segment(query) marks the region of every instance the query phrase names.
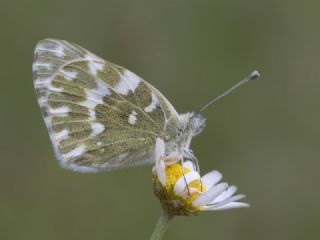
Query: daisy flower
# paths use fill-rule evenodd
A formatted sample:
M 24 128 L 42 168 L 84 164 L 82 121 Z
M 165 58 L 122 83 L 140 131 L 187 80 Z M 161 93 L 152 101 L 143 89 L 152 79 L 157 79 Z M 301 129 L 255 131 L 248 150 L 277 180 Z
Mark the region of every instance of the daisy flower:
M 238 202 L 238 201 L 246 196 L 242 194 L 234 195 L 237 190 L 236 186 L 230 186 L 224 182 L 219 182 L 222 178 L 222 174 L 215 170 L 208 173 L 201 177 L 191 161 L 187 161 L 181 164 L 181 155 L 177 153 L 172 153 L 165 157 L 165 146 L 163 140 L 158 138 L 156 142 L 155 153 L 155 158 L 156 162 L 153 169 L 154 181 L 154 187 L 155 193 L 161 202 L 165 212 L 172 216 L 179 215 L 195 215 L 201 211 L 210 211 L 249 207 L 248 203 Z

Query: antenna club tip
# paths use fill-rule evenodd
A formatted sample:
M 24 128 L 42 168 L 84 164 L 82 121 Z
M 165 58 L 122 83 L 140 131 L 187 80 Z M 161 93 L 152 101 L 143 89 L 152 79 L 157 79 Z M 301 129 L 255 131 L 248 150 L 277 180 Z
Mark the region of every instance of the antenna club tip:
M 227 95 L 239 87 L 249 82 L 249 81 L 259 77 L 260 75 L 258 71 L 256 70 L 255 69 L 252 73 L 245 78 L 240 81 L 234 85 L 225 92 L 217 97 L 213 99 L 203 107 L 200 110 L 200 112 L 202 112 L 209 106 L 223 97 Z
M 250 79 L 254 79 L 260 77 L 260 73 L 256 70 L 254 70 L 249 76 Z

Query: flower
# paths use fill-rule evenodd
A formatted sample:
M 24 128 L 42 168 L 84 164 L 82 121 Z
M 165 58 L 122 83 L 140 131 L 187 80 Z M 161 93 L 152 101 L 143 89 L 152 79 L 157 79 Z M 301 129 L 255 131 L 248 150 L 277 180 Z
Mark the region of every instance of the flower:
M 245 197 L 243 194 L 234 195 L 237 189 L 235 186 L 230 186 L 226 183 L 218 183 L 222 178 L 222 174 L 215 170 L 208 173 L 201 177 L 191 161 L 182 162 L 182 156 L 178 153 L 174 152 L 165 157 L 165 145 L 162 139 L 158 138 L 156 141 L 155 154 L 156 163 L 153 169 L 154 179 L 154 189 L 164 208 L 170 215 L 196 215 L 199 211 L 222 210 L 236 208 L 249 207 L 249 204 L 237 201 Z

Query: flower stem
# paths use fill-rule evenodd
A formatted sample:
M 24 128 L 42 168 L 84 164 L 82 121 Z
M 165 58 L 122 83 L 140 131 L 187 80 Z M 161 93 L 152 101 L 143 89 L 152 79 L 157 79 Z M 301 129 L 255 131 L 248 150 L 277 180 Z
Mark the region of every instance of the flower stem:
M 168 228 L 170 221 L 173 217 L 173 215 L 170 215 L 167 211 L 162 208 L 161 207 L 161 211 L 159 219 L 155 228 L 151 236 L 150 240 L 161 240 L 165 234 Z

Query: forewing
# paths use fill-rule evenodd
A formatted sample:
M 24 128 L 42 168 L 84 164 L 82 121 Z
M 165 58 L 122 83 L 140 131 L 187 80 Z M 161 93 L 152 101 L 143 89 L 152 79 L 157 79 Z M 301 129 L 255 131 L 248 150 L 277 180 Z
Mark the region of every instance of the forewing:
M 150 162 L 156 137 L 168 139 L 173 137 L 170 128 L 176 127 L 178 123 L 178 115 L 172 106 L 162 94 L 149 84 L 130 71 L 113 63 L 104 60 L 76 45 L 65 41 L 52 39 L 45 39 L 38 43 L 35 50 L 35 59 L 33 64 L 34 82 L 39 104 L 56 154 L 63 167 L 85 172 L 116 169 L 139 165 Z

